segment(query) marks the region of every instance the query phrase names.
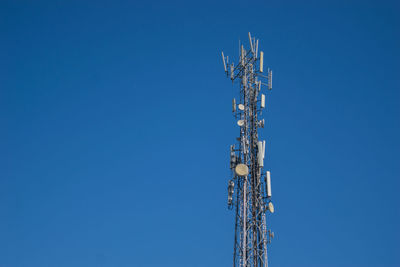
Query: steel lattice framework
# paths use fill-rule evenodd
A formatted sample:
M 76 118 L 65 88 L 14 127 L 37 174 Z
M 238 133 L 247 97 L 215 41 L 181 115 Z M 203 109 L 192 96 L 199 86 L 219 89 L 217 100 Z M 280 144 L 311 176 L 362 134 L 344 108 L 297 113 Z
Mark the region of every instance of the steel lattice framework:
M 274 210 L 271 200 L 271 193 L 270 172 L 264 170 L 265 141 L 259 141 L 259 128 L 264 128 L 264 120 L 260 119 L 265 106 L 265 96 L 263 92 L 264 88 L 272 89 L 272 72 L 268 69 L 264 72 L 263 63 L 263 52 L 258 53 L 258 41 L 249 34 L 250 49 L 246 49 L 240 43 L 239 64 L 229 63 L 229 58 L 222 55 L 225 71 L 232 81 L 239 81 L 240 85 L 238 103 L 234 97 L 232 105 L 233 113 L 240 129 L 240 134 L 235 145 L 230 146 L 230 165 L 232 177 L 228 184 L 228 207 L 236 211 L 233 262 L 233 266 L 248 267 L 253 266 L 268 267 L 267 247 L 274 235 L 267 227 L 266 215 L 268 210 L 272 214 Z

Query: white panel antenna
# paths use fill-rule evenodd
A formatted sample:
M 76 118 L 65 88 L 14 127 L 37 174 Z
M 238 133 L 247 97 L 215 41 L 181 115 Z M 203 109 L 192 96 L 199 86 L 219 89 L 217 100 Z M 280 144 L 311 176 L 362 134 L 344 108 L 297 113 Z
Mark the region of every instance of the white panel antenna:
M 253 54 L 254 52 L 254 48 L 253 43 L 250 32 L 248 32 L 249 41 L 250 43 L 250 47 Z
M 267 196 L 269 199 L 272 195 L 271 188 L 271 182 L 270 171 L 267 171 L 266 174 L 266 182 Z
M 256 45 L 255 58 L 259 57 L 258 56 L 258 40 L 257 38 Z
M 262 151 L 262 141 L 258 141 L 257 144 L 258 151 L 257 156 L 258 163 L 259 167 L 263 167 Z
M 263 144 L 263 160 L 265 156 L 265 146 L 266 142 L 264 139 Z
M 265 140 L 264 142 L 260 141 L 258 141 L 257 144 L 258 149 L 257 160 L 258 158 L 258 163 L 259 167 L 263 167 L 264 165 L 264 154 L 265 144 Z
M 263 94 L 261 94 L 261 108 L 265 108 L 265 95 Z
M 263 70 L 263 54 L 264 54 L 262 50 L 260 53 L 260 71 L 262 74 Z
M 272 70 L 269 70 L 268 68 L 268 89 L 271 90 L 272 88 Z
M 221 51 L 222 55 L 223 63 L 225 72 L 227 72 L 227 68 L 225 60 L 224 53 L 222 52 Z

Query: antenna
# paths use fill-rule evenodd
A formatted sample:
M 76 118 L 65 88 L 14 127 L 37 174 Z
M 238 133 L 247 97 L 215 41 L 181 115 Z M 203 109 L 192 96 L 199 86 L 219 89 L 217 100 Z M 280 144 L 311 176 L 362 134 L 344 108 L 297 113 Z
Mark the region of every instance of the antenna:
M 266 143 L 264 139 L 263 144 L 263 155 L 262 155 L 264 159 L 265 155 L 265 145 Z
M 272 195 L 271 190 L 271 182 L 270 171 L 267 171 L 266 174 L 266 186 L 267 196 L 269 199 Z
M 238 164 L 235 169 L 235 171 L 236 175 L 240 177 L 244 177 L 248 175 L 249 174 L 249 170 L 247 166 L 248 165 L 242 164 Z
M 258 56 L 258 44 L 259 40 L 257 38 L 256 46 L 256 50 L 255 55 L 257 59 Z
M 235 147 L 236 146 L 232 145 L 230 147 L 230 169 L 233 169 L 236 165 L 236 157 L 235 150 L 234 152 Z
M 263 119 L 259 121 L 259 128 L 264 128 L 265 122 L 265 120 Z
M 249 41 L 251 49 L 251 52 L 254 53 L 254 49 L 252 40 L 250 32 L 248 32 Z
M 232 209 L 233 194 L 234 192 L 234 181 L 230 180 L 228 183 L 228 208 L 231 209 Z
M 275 209 L 274 211 L 274 206 L 272 202 L 269 202 L 268 205 L 268 210 L 272 213 L 274 213 Z
M 258 141 L 257 144 L 258 152 L 257 156 L 258 162 L 259 167 L 264 167 L 264 153 L 265 143 L 264 141 L 264 146 L 262 141 Z
M 245 51 L 243 45 L 241 47 L 241 65 L 244 66 L 245 64 Z
M 268 89 L 271 90 L 272 88 L 272 70 L 269 70 L 268 68 Z
M 267 226 L 267 217 L 274 213 L 274 207 L 271 201 L 271 179 L 269 171 L 265 171 L 264 167 L 268 164 L 265 160 L 266 142 L 259 137 L 263 134 L 260 129 L 264 128 L 265 121 L 262 117 L 266 99 L 266 89 L 272 89 L 272 71 L 268 68 L 268 73 L 264 74 L 264 52 L 260 50 L 260 55 L 258 56 L 259 39 L 253 38 L 249 31 L 249 48 L 246 48 L 239 40 L 239 59 L 237 64 L 229 64 L 222 53 L 225 70 L 233 83 L 237 79 L 238 92 L 233 101 L 232 108 L 239 127 L 235 145 L 230 146 L 230 162 L 231 178 L 228 183 L 228 208 L 235 211 L 235 236 L 233 256 L 233 267 L 268 267 L 267 245 L 271 243 L 273 233 Z M 238 99 L 238 106 L 235 99 Z
M 261 108 L 265 108 L 265 95 L 263 94 L 261 94 L 261 105 L 260 103 Z
M 222 55 L 223 63 L 225 72 L 227 73 L 227 69 L 225 59 L 223 51 L 222 53 L 221 51 Z

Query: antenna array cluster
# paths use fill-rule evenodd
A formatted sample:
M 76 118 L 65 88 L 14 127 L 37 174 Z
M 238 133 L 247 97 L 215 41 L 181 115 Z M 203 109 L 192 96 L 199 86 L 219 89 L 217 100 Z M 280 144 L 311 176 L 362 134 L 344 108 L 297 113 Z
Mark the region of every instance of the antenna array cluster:
M 259 140 L 258 128 L 264 128 L 265 122 L 261 117 L 266 107 L 266 98 L 264 88 L 268 91 L 272 89 L 272 71 L 268 68 L 265 73 L 264 66 L 264 55 L 262 51 L 258 52 L 259 40 L 252 37 L 250 33 L 248 33 L 250 48 L 246 49 L 240 44 L 239 61 L 236 65 L 229 62 L 229 58 L 222 53 L 223 64 L 226 75 L 233 81 L 239 81 L 239 97 L 232 100 L 232 111 L 239 127 L 239 136 L 236 144 L 230 146 L 230 166 L 232 178 L 228 183 L 228 209 L 235 209 L 235 238 L 234 243 L 233 266 L 248 267 L 253 266 L 268 267 L 267 246 L 275 235 L 267 227 L 266 214 L 274 212 L 274 207 L 271 201 L 272 194 L 271 189 L 271 178 L 270 171 L 264 171 L 264 161 L 266 146 L 266 140 Z

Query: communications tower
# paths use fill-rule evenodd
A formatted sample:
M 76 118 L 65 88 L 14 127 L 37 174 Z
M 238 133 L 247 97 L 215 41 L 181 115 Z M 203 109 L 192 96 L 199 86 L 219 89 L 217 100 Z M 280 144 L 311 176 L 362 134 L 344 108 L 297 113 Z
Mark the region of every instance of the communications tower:
M 272 89 L 272 72 L 269 68 L 265 70 L 263 66 L 263 51 L 258 52 L 259 39 L 252 38 L 251 33 L 248 33 L 250 46 L 247 50 L 239 42 L 239 61 L 236 65 L 229 62 L 229 57 L 222 55 L 225 72 L 230 79 L 239 83 L 239 92 L 238 99 L 233 98 L 232 105 L 232 111 L 239 129 L 239 135 L 235 144 L 230 146 L 230 166 L 232 178 L 228 183 L 228 208 L 235 210 L 235 231 L 233 261 L 233 267 L 268 267 L 267 244 L 269 244 L 274 236 L 273 232 L 268 229 L 266 214 L 274 212 L 274 207 L 271 201 L 271 180 L 270 171 L 264 169 L 264 159 L 266 142 L 260 139 L 259 128 L 264 128 L 265 121 L 262 116 L 265 110 L 266 92 Z

